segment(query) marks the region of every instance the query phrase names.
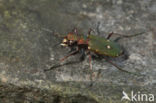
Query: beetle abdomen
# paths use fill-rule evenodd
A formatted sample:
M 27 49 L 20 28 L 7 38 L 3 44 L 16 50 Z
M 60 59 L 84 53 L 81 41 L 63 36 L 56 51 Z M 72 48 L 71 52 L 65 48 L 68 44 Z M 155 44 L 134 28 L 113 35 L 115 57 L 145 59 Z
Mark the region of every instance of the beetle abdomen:
M 116 43 L 107 39 L 106 38 L 93 35 L 89 35 L 88 49 L 90 49 L 92 51 L 102 55 L 105 55 L 113 57 L 119 56 L 122 52 L 122 50 L 120 46 Z

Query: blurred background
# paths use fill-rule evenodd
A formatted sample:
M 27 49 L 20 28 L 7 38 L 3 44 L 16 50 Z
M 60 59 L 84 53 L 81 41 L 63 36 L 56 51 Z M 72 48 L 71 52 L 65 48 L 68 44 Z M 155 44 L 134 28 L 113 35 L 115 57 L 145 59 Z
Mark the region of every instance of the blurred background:
M 79 0 L 6 0 L 0 0 L 0 102 L 7 103 L 85 103 L 127 103 L 131 101 L 121 101 L 123 90 L 130 95 L 131 91 L 152 94 L 156 94 L 156 25 L 156 0 Z M 120 71 L 104 60 L 92 60 L 93 72 L 95 76 L 91 82 L 90 78 L 89 61 L 87 56 L 84 61 L 71 63 L 67 65 L 61 66 L 46 72 L 44 70 L 56 65 L 60 64 L 59 59 L 67 55 L 69 50 L 68 48 L 62 48 L 59 44 L 62 40 L 53 33 L 57 33 L 61 35 L 65 35 L 70 32 L 74 27 L 78 28 L 78 33 L 86 35 L 90 27 L 94 30 L 93 35 L 105 37 L 110 33 L 113 32 L 125 35 L 131 35 L 142 32 L 146 32 L 144 34 L 131 38 L 123 38 L 117 42 L 124 47 L 128 54 L 128 58 L 124 59 L 121 57 L 111 60 L 116 64 L 125 70 L 142 74 L 139 76 L 128 74 Z M 71 57 L 61 64 L 79 60 L 79 54 Z M 100 33 L 96 32 L 98 27 Z M 112 37 L 112 39 L 116 38 L 116 35 Z

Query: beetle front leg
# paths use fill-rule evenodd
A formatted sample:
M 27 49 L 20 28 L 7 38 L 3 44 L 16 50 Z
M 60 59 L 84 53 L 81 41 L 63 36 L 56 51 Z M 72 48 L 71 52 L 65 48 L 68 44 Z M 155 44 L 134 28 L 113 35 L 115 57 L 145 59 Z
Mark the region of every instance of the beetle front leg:
M 117 33 L 113 33 L 113 32 L 109 34 L 107 38 L 108 39 L 113 35 L 115 34 L 116 35 L 120 36 L 119 40 L 121 38 L 128 38 L 137 36 L 142 34 L 146 32 L 142 32 L 131 35 L 125 35 Z M 115 39 L 115 41 L 116 41 L 116 40 Z
M 75 50 L 77 51 L 74 51 L 68 55 L 64 57 L 61 59 L 60 60 L 61 62 L 68 58 L 69 57 L 78 53 L 79 51 L 80 50 Z

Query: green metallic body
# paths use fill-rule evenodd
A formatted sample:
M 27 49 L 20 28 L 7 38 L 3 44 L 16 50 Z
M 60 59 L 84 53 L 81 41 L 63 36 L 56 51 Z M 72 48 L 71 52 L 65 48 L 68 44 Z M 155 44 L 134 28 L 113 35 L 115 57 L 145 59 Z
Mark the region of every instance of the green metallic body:
M 91 51 L 95 52 L 101 55 L 104 55 L 113 57 L 117 57 L 118 56 L 123 52 L 120 46 L 116 43 L 103 37 L 95 36 L 97 35 L 89 35 L 88 39 L 89 37 L 88 47 L 89 47 Z
M 100 55 L 112 57 L 117 57 L 123 54 L 124 53 L 123 50 L 118 43 L 115 42 L 110 40 L 109 38 L 111 37 L 113 33 L 110 33 L 107 37 L 107 38 L 102 37 L 94 35 L 91 35 L 90 32 L 90 30 L 87 35 L 80 35 L 76 32 L 76 28 L 73 33 L 70 33 L 65 36 L 61 44 L 62 46 L 66 46 L 70 47 L 73 52 L 72 52 L 68 55 L 61 59 L 61 61 L 63 61 L 70 56 L 80 52 L 81 52 L 83 57 L 85 54 L 84 50 L 87 50 L 87 54 L 89 54 L 90 60 L 90 69 L 91 67 L 91 53 L 89 52 L 92 52 L 98 55 Z M 113 65 L 118 69 L 125 72 L 132 74 L 136 74 L 137 75 L 136 73 L 132 73 L 128 71 L 124 70 L 121 68 L 117 66 L 117 65 L 110 61 L 105 58 L 105 60 Z M 122 36 L 126 38 L 130 37 L 133 37 L 144 33 L 137 33 L 139 34 L 135 34 L 130 36 Z M 83 58 L 82 56 L 80 59 Z M 119 33 L 118 35 L 120 35 Z
M 116 57 L 122 54 L 123 51 L 119 45 L 115 42 L 110 40 L 103 37 L 98 36 L 94 35 L 76 35 L 72 33 L 70 33 L 64 38 L 67 38 L 67 40 L 72 41 L 77 41 L 78 44 L 76 45 L 87 45 L 89 50 L 93 52 L 98 54 L 112 57 Z

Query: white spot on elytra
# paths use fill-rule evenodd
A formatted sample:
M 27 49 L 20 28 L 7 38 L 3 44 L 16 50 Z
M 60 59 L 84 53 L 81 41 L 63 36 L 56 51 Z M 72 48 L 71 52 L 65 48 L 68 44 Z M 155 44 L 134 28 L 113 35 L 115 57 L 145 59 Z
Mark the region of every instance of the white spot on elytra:
M 110 45 L 107 45 L 107 49 L 110 49 L 111 48 Z

